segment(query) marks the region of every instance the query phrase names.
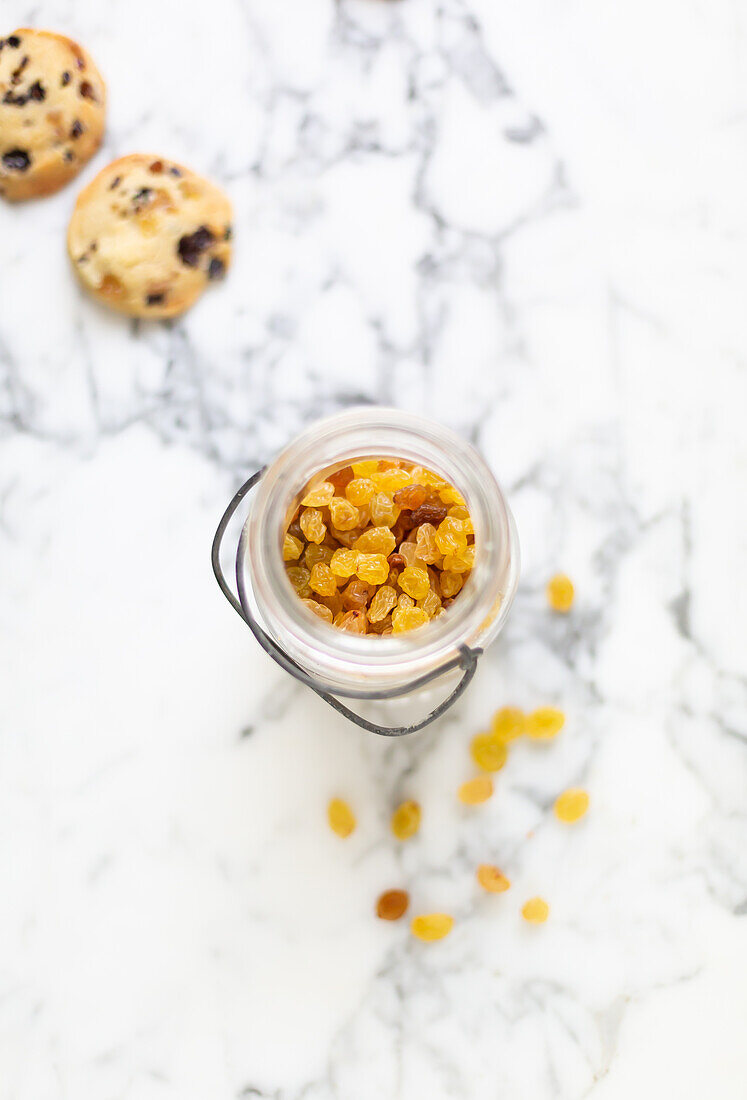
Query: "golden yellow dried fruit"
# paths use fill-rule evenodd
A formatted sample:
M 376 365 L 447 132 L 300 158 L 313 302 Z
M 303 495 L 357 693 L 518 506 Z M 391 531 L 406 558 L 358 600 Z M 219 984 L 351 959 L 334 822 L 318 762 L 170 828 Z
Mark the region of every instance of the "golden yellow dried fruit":
M 557 819 L 565 823 L 574 823 L 585 815 L 589 806 L 589 795 L 585 790 L 577 788 L 569 788 L 560 794 L 554 803 L 554 811 Z
M 314 614 L 322 620 L 332 624 L 333 620 L 333 613 L 326 605 L 322 604 L 311 598 L 304 598 L 301 602 Z
M 565 722 L 565 717 L 562 711 L 551 707 L 542 707 L 526 716 L 526 731 L 530 738 L 537 740 L 549 740 L 555 737 L 561 730 Z
M 385 526 L 370 527 L 357 538 L 354 547 L 358 552 L 383 554 L 388 557 L 395 549 L 396 541 L 392 531 Z
M 301 494 L 302 505 L 287 526 L 283 539 L 282 551 L 288 575 L 300 598 L 307 600 L 314 593 L 317 602 L 331 611 L 336 627 L 367 634 L 368 629 L 381 636 L 414 629 L 447 612 L 472 570 L 475 554 L 470 513 L 460 493 L 439 475 L 409 461 L 387 458 L 362 458 L 334 471 L 321 470 Z M 379 588 L 390 589 L 373 602 Z M 391 590 L 402 593 L 395 604 Z M 363 585 L 362 591 L 353 590 L 353 583 Z M 337 583 L 350 582 L 337 592 Z M 374 611 L 369 619 L 369 603 Z
M 506 763 L 508 756 L 508 749 L 506 743 L 498 739 L 490 733 L 482 733 L 475 736 L 471 743 L 470 749 L 472 757 L 476 764 L 485 771 L 492 772 L 500 770 Z
M 326 535 L 326 527 L 323 517 L 322 512 L 317 509 L 311 508 L 306 508 L 301 513 L 299 519 L 299 524 L 306 539 L 311 542 L 316 543 L 321 543 L 324 539 Z
M 400 588 L 415 600 L 419 600 L 425 598 L 430 589 L 430 582 L 427 570 L 424 568 L 412 565 L 408 565 L 401 573 L 398 581 Z
M 477 869 L 476 875 L 478 883 L 486 891 L 492 893 L 499 893 L 507 891 L 510 886 L 510 881 L 496 866 L 487 864 L 481 864 Z
M 328 820 L 331 829 L 339 836 L 346 839 L 354 830 L 356 826 L 356 820 L 352 810 L 347 802 L 338 798 L 334 798 L 329 802 L 327 810 Z
M 458 796 L 460 801 L 467 805 L 475 805 L 483 803 L 492 796 L 494 788 L 492 779 L 486 775 L 481 775 L 462 783 L 458 790 Z
M 359 507 L 368 504 L 371 500 L 376 490 L 374 482 L 369 478 L 355 478 L 348 483 L 345 489 L 345 496 L 354 506 Z
M 344 497 L 335 496 L 331 500 L 329 504 L 330 519 L 333 526 L 338 530 L 343 532 L 352 530 L 358 527 L 360 520 L 359 510 Z
M 504 707 L 495 712 L 491 720 L 491 732 L 496 739 L 506 742 L 514 741 L 525 732 L 526 720 L 524 712 L 518 708 L 512 707 Z
M 298 560 L 304 550 L 304 543 L 294 536 L 290 534 L 285 534 L 283 544 L 283 561 L 293 561 Z
M 317 484 L 310 489 L 302 499 L 301 504 L 308 507 L 321 508 L 328 505 L 335 493 L 335 486 L 330 482 L 324 481 Z
M 449 915 L 441 913 L 432 913 L 416 916 L 411 923 L 411 930 L 414 936 L 425 942 L 433 942 L 443 939 L 453 929 L 454 919 Z
M 377 459 L 362 459 L 351 463 L 355 478 L 370 478 L 372 474 L 378 471 L 379 463 Z
M 313 592 L 323 596 L 331 596 L 335 594 L 337 590 L 337 585 L 335 576 L 330 567 L 323 562 L 319 562 L 313 566 L 310 575 L 309 582 L 309 586 Z
M 549 605 L 555 612 L 566 613 L 571 609 L 574 599 L 574 585 L 566 574 L 556 574 L 549 581 L 546 588 L 546 594 Z
M 389 565 L 385 555 L 378 553 L 365 554 L 359 553 L 356 572 L 360 580 L 376 585 L 384 585 L 389 575 Z
M 533 897 L 526 902 L 522 908 L 521 912 L 523 917 L 527 922 L 535 924 L 543 923 L 547 920 L 549 913 L 549 906 L 547 902 L 540 897 Z
M 342 578 L 349 578 L 355 574 L 357 569 L 359 553 L 353 549 L 340 548 L 335 550 L 330 561 L 330 568 L 333 574 Z
M 399 805 L 392 815 L 391 822 L 391 828 L 394 835 L 401 840 L 405 840 L 415 835 L 419 829 L 422 815 L 420 806 L 416 801 L 408 800 Z
M 393 633 L 397 634 L 415 629 L 427 624 L 430 620 L 426 612 L 419 608 L 415 607 L 406 607 L 398 606 L 392 615 L 392 621 Z

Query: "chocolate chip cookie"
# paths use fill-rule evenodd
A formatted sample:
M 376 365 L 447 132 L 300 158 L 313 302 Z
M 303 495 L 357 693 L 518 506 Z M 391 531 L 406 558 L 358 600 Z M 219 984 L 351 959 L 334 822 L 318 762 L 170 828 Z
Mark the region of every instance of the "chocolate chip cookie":
M 155 155 L 133 154 L 114 161 L 101 171 L 79 195 L 68 230 L 68 251 L 81 282 L 103 303 L 132 316 L 158 318 L 174 317 L 190 307 L 209 283 L 222 279 L 228 269 L 231 253 L 231 204 L 222 191 L 214 184 L 181 165 Z
M 76 175 L 98 149 L 104 132 L 106 96 L 105 84 L 88 53 L 70 38 L 52 32 L 22 28 L 0 40 L 0 195 L 12 201 L 48 195 L 56 191 Z

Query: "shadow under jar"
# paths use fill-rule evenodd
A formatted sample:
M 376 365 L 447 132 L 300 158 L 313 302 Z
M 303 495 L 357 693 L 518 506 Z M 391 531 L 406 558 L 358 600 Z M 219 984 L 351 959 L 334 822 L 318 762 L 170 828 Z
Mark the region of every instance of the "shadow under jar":
M 213 567 L 224 592 L 274 659 L 348 718 L 377 733 L 396 735 L 424 727 L 453 703 L 470 680 L 479 654 L 501 632 L 518 583 L 519 551 L 515 526 L 505 498 L 486 463 L 471 445 L 440 424 L 395 409 L 361 406 L 312 424 L 276 457 L 272 464 L 240 490 L 224 516 L 213 546 Z M 308 483 L 364 458 L 403 460 L 423 466 L 442 476 L 463 495 L 474 526 L 475 563 L 466 584 L 447 611 L 422 627 L 402 634 L 357 634 L 334 627 L 307 610 L 288 580 L 281 550 L 284 536 Z M 250 486 L 254 491 L 240 536 L 236 558 L 237 601 L 226 585 L 219 563 L 220 545 L 228 522 Z M 338 702 L 333 696 L 376 701 L 375 720 L 363 717 Z M 433 706 L 439 697 L 443 702 L 420 719 L 412 715 Z

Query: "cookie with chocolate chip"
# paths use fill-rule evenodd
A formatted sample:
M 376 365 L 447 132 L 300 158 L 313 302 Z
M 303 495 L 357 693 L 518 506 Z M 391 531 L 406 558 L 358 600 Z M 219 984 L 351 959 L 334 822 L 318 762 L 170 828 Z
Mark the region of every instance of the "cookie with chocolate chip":
M 214 184 L 181 165 L 155 155 L 135 154 L 116 160 L 103 169 L 78 197 L 68 230 L 68 251 L 78 276 L 86 288 L 105 305 L 136 317 L 167 318 L 181 314 L 194 303 L 208 284 L 223 279 L 231 258 L 231 204 L 223 192 Z
M 101 143 L 105 124 L 106 91 L 104 82 L 88 53 L 72 39 L 52 32 L 22 28 L 0 40 L 0 194 L 12 202 L 50 194 L 67 184 L 92 157 Z

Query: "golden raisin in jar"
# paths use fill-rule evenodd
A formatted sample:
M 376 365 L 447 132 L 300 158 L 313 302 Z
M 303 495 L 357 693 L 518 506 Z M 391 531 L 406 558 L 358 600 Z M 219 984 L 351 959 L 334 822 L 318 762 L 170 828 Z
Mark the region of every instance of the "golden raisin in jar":
M 333 626 L 353 632 L 397 635 L 418 628 L 444 614 L 459 595 L 474 566 L 476 552 L 471 516 L 461 493 L 438 474 L 402 459 L 358 458 L 338 470 L 321 470 L 299 494 L 300 503 L 284 533 L 282 551 L 289 580 L 302 600 L 314 599 L 332 613 Z M 326 613 L 313 612 L 328 622 Z
M 393 921 L 399 920 L 406 912 L 409 906 L 409 896 L 406 891 L 398 889 L 393 889 L 382 893 L 378 899 L 376 909 L 376 913 L 379 918 L 384 920 Z

